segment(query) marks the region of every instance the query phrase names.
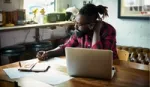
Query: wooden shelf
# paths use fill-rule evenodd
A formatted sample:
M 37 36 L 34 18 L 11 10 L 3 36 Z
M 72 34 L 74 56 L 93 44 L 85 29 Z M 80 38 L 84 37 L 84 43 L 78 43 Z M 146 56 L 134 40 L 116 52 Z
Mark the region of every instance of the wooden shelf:
M 29 24 L 20 26 L 8 27 L 0 27 L 0 31 L 5 31 L 12 30 L 25 29 L 36 28 L 34 29 L 39 28 L 53 27 L 57 26 L 70 25 L 74 25 L 74 22 L 70 21 L 63 21 L 61 22 L 52 23 L 40 24 Z

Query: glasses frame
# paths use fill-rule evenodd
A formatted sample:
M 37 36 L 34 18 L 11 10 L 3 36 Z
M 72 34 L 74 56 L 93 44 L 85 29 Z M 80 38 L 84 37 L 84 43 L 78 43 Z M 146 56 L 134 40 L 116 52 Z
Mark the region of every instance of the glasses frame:
M 83 24 L 80 25 L 75 23 L 75 26 L 79 26 L 77 27 L 79 28 L 84 26 L 88 26 L 88 27 L 90 30 L 93 29 L 96 23 L 94 21 L 93 23 L 89 23 Z M 82 30 L 80 30 L 80 31 L 81 31 Z M 78 30 L 79 30 L 79 29 L 78 29 Z

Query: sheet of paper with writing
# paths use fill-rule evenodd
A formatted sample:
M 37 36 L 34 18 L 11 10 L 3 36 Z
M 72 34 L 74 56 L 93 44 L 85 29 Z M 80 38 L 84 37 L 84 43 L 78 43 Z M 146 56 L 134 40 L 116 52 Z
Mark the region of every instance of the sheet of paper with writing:
M 43 72 L 47 71 L 50 67 L 47 62 L 37 62 L 35 63 L 29 63 L 28 65 L 28 63 L 19 68 L 18 70 L 22 71 L 26 71 L 37 72 Z
M 64 73 L 60 71 L 55 70 L 57 69 L 53 69 L 49 68 L 46 72 L 37 72 L 39 73 L 35 72 L 29 72 L 19 71 L 18 68 L 20 67 L 17 67 L 13 68 L 8 68 L 4 69 L 4 70 L 8 76 L 12 79 L 17 78 L 21 78 L 26 77 L 34 79 L 51 85 L 56 85 L 64 82 L 69 80 L 73 78 L 74 77 L 71 77 L 65 73 Z M 39 71 L 40 67 L 42 70 L 43 66 L 51 66 L 52 63 L 61 65 L 65 66 L 66 64 L 65 60 L 63 59 L 55 58 L 51 61 L 52 60 L 48 61 L 43 61 L 39 62 L 36 66 L 33 67 L 35 68 L 31 68 L 35 70 L 38 69 Z M 30 64 L 34 63 L 36 63 L 32 61 L 32 62 L 29 61 L 25 63 L 22 62 L 22 66 L 24 64 L 32 63 Z

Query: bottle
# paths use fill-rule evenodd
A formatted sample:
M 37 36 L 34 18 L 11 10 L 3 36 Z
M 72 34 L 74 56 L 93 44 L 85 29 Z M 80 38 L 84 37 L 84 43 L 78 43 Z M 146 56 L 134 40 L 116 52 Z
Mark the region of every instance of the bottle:
M 44 15 L 39 15 L 38 23 L 40 24 L 44 24 Z
M 2 27 L 3 23 L 3 14 L 1 10 L 0 12 L 0 27 Z
M 4 26 L 6 22 L 6 13 L 4 11 L 0 10 L 0 27 Z
M 38 19 L 37 15 L 38 11 L 38 8 L 37 8 L 32 11 L 33 15 L 33 20 L 34 22 L 38 22 L 37 17 Z
M 45 11 L 43 7 L 40 11 L 39 20 L 38 24 L 39 23 L 40 24 L 44 24 L 44 17 Z

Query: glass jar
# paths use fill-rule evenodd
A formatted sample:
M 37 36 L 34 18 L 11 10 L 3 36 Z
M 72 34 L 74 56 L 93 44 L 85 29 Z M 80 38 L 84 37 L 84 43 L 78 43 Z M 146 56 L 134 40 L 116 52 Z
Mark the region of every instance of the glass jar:
M 0 28 L 3 24 L 3 14 L 1 10 L 0 13 Z
M 2 27 L 6 22 L 6 13 L 4 11 L 0 11 L 0 27 Z

